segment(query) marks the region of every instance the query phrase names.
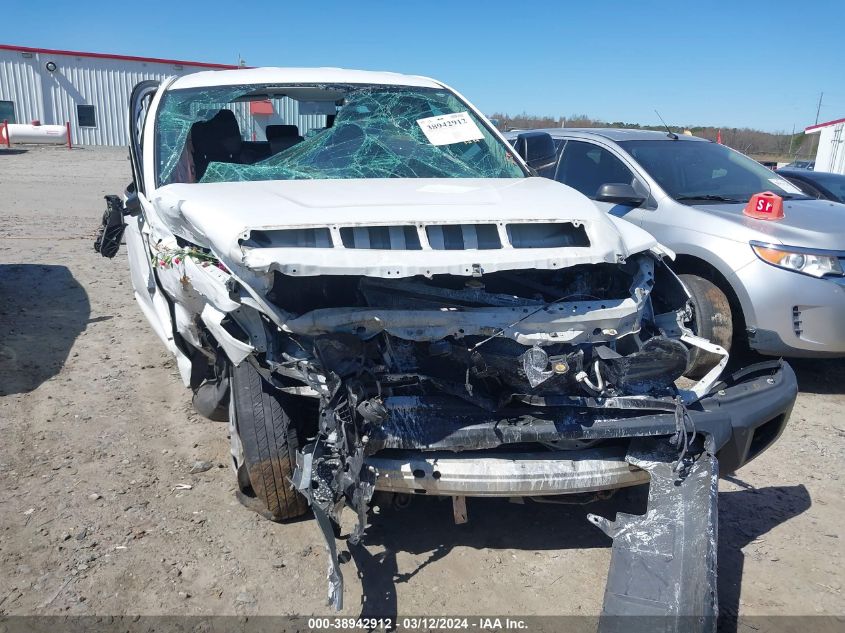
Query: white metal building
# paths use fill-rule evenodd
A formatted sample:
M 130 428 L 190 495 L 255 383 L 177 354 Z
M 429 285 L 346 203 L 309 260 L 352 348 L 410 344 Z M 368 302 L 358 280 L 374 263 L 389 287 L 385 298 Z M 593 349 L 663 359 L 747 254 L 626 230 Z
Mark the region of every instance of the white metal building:
M 128 100 L 132 89 L 138 82 L 211 69 L 232 69 L 238 66 L 85 52 L 54 50 L 0 44 L 0 121 L 7 120 L 11 123 L 29 123 L 35 119 L 44 124 L 71 125 L 72 143 L 79 145 L 127 145 Z
M 835 120 L 811 126 L 805 129 L 805 134 L 820 134 L 814 169 L 815 171 L 836 173 L 845 175 L 845 117 Z

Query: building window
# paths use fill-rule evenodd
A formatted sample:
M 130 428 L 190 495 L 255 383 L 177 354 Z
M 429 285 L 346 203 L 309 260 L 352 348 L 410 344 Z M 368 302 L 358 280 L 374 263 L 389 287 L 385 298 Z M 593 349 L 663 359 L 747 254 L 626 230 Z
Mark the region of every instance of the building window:
M 79 127 L 96 127 L 96 118 L 95 107 L 91 105 L 77 105 L 77 120 Z
M 16 123 L 15 110 L 14 102 L 8 101 L 0 100 L 0 122 L 6 120 L 10 123 Z

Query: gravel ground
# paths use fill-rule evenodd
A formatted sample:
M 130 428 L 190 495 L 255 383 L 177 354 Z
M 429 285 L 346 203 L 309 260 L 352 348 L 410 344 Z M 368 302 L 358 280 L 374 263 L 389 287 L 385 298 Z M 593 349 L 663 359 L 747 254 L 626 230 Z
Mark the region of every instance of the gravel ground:
M 327 614 L 324 552 L 319 532 L 311 518 L 278 526 L 238 505 L 228 460 L 227 426 L 194 415 L 175 368 L 132 300 L 125 251 L 107 261 L 92 251 L 92 237 L 104 207 L 103 194 L 121 192 L 130 175 L 124 149 L 33 148 L 0 154 L 0 452 L 0 614 Z M 453 525 L 450 504 L 422 498 L 405 510 L 386 509 L 374 517 L 364 547 L 352 548 L 345 561 L 346 615 L 597 614 L 601 607 L 611 542 L 585 520 L 588 510 L 609 515 L 628 502 L 624 498 L 589 506 L 519 505 L 493 500 L 469 500 L 469 525 Z M 775 446 L 732 478 L 720 481 L 719 590 L 722 613 L 747 615 L 845 614 L 842 565 L 845 506 L 841 477 L 845 469 L 845 360 L 795 361 L 801 391 L 790 424 Z M 210 461 L 211 468 L 195 475 L 189 472 L 196 461 Z

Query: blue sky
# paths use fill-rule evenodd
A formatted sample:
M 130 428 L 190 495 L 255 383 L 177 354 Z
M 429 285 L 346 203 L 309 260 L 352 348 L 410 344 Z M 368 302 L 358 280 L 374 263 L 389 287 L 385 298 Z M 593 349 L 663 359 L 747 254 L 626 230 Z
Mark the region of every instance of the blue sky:
M 31 3 L 15 3 L 13 28 L 6 27 L 0 42 L 41 47 L 232 63 L 241 55 L 249 65 L 308 66 L 337 66 L 430 75 L 453 86 L 486 112 L 527 113 L 556 116 L 585 114 L 606 120 L 656 124 L 655 107 L 669 123 L 761 128 L 770 131 L 796 131 L 814 122 L 819 92 L 824 91 L 820 121 L 845 117 L 845 0 L 811 2 L 746 0 L 697 2 L 606 1 L 576 2 L 460 2 L 304 1 L 248 2 L 206 0 L 201 3 L 149 0 L 140 2 L 90 1 L 71 3 L 43 0 Z

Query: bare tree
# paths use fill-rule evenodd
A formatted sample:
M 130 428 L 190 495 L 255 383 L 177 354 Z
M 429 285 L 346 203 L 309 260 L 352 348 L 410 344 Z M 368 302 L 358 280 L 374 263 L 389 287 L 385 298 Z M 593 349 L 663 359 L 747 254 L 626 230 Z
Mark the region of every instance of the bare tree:
M 693 135 L 716 142 L 720 130 L 724 144 L 758 158 L 789 160 L 814 156 L 818 139 L 817 135 L 791 134 L 784 132 L 774 133 L 748 128 L 739 128 L 688 125 L 686 126 L 669 126 L 678 131 L 689 130 Z M 611 123 L 592 118 L 585 114 L 576 114 L 556 117 L 531 115 L 523 112 L 517 115 L 494 113 L 491 118 L 496 119 L 500 130 L 506 131 L 516 129 L 533 129 L 567 127 L 572 128 L 597 128 L 606 127 L 636 129 L 663 130 L 663 126 L 645 126 L 635 123 L 616 121 Z

